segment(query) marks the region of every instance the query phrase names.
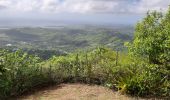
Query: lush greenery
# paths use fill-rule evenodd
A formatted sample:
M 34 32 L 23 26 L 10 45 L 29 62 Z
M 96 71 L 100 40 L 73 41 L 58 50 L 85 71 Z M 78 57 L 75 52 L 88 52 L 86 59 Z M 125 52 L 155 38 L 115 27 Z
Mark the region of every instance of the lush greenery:
M 146 18 L 141 22 L 140 22 L 136 25 L 135 38 L 131 46 L 130 47 L 130 52 L 137 56 L 147 57 L 148 58 L 150 63 L 156 64 L 160 64 L 160 65 L 164 64 L 166 67 L 170 59 L 170 8 L 168 12 L 165 16 L 162 13 L 158 12 L 152 12 L 147 14 Z
M 145 67 L 141 67 L 145 69 L 143 73 L 139 73 L 141 74 L 134 76 L 137 78 L 131 78 L 135 80 L 131 81 L 134 83 L 129 86 L 126 87 L 130 88 L 134 87 L 134 90 L 140 90 L 139 94 L 151 94 L 164 95 L 167 93 L 170 97 L 170 7 L 166 14 L 159 12 L 153 11 L 155 12 L 148 12 L 146 17 L 141 22 L 137 23 L 135 32 L 134 36 L 134 40 L 131 44 L 127 45 L 129 46 L 129 54 L 133 55 L 133 57 L 141 58 L 145 58 L 146 59 L 145 64 L 146 62 L 150 63 Z
M 26 49 L 21 49 L 10 47 L 3 47 L 5 48 L 0 48 L 0 50 L 4 50 L 4 49 L 9 51 L 10 52 L 14 52 L 18 50 L 22 50 L 22 52 L 24 52 L 28 54 L 29 55 L 34 55 L 38 56 L 41 60 L 46 60 L 54 56 L 63 56 L 68 54 L 69 53 L 59 50 L 50 50 L 36 49 L 28 49 L 24 48 Z
M 91 48 L 95 48 L 98 46 L 103 45 L 107 46 L 111 48 L 118 48 L 122 49 L 125 41 L 129 41 L 132 39 L 133 31 L 133 27 L 131 26 L 121 26 L 117 25 L 111 26 L 103 26 L 79 25 L 80 26 L 72 25 L 62 25 L 64 26 L 46 27 L 30 27 L 10 28 L 5 28 L 0 29 L 0 47 L 8 47 L 16 49 L 16 48 L 25 49 L 31 49 L 52 50 L 59 50 L 65 52 L 73 52 L 78 49 L 82 49 L 82 50 Z
M 51 83 L 55 83 L 59 84 L 65 82 L 81 82 L 91 84 L 98 84 L 110 87 L 110 88 L 118 90 L 119 92 L 133 95 L 138 96 L 149 96 L 170 97 L 170 44 L 170 20 L 170 8 L 166 15 L 161 13 L 153 12 L 147 14 L 146 18 L 142 21 L 137 24 L 135 34 L 134 41 L 131 43 L 125 43 L 128 47 L 129 51 L 128 53 L 121 51 L 118 52 L 111 49 L 105 48 L 103 47 L 88 51 L 78 51 L 75 53 L 71 53 L 64 56 L 54 56 L 47 60 L 43 61 L 40 60 L 39 57 L 29 55 L 20 51 L 11 52 L 3 50 L 0 51 L 0 98 L 6 98 L 12 96 L 19 95 L 26 91 L 30 89 L 37 86 Z
M 57 83 L 57 84 L 65 82 L 81 82 L 91 84 L 99 84 L 107 86 L 118 90 L 122 93 L 126 93 L 138 96 L 145 96 L 149 95 L 158 96 L 169 96 L 170 86 L 169 74 L 170 71 L 158 65 L 151 64 L 147 63 L 146 59 L 132 58 L 125 53 L 118 54 L 118 53 L 110 49 L 103 48 L 99 48 L 92 51 L 86 52 L 81 52 L 73 54 L 70 54 L 66 56 L 62 56 L 54 57 L 44 62 L 40 62 L 38 57 L 30 56 L 19 51 L 13 52 L 14 53 L 9 53 L 5 51 L 1 51 L 1 65 L 0 86 L 1 90 L 0 93 L 1 98 L 8 97 L 12 95 L 18 95 L 34 87 L 51 83 Z

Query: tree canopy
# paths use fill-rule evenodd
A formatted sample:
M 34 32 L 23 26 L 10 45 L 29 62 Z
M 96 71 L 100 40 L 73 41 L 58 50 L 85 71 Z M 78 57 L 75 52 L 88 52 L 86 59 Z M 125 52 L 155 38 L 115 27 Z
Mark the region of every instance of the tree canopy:
M 134 36 L 134 40 L 130 46 L 129 45 L 129 50 L 131 54 L 148 58 L 149 62 L 155 64 L 165 64 L 167 65 L 170 61 L 170 8 L 169 6 L 169 10 L 165 13 L 155 11 L 151 12 L 148 12 L 146 17 L 141 21 L 137 23 L 135 30 Z

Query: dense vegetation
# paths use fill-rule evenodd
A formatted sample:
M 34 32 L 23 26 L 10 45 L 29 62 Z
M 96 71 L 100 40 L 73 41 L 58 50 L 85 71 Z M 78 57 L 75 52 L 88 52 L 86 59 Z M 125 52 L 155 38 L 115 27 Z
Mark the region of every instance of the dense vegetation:
M 73 52 L 78 49 L 82 49 L 82 50 L 91 48 L 95 48 L 100 45 L 104 45 L 109 47 L 112 48 L 123 48 L 123 45 L 125 41 L 129 41 L 132 39 L 133 27 L 129 26 L 112 26 L 112 28 L 109 26 L 86 26 L 84 25 L 76 26 L 72 25 L 74 26 L 66 26 L 46 27 L 34 27 L 8 28 L 0 29 L 0 47 L 9 47 L 25 49 L 31 49 L 52 50 L 59 50 L 65 52 Z
M 75 53 L 71 53 L 65 56 L 55 56 L 49 59 L 44 61 L 40 61 L 38 57 L 29 55 L 20 51 L 11 52 L 3 50 L 1 50 L 0 55 L 0 98 L 6 98 L 10 96 L 19 95 L 33 87 L 37 86 L 51 83 L 55 83 L 59 84 L 65 82 L 80 82 L 92 84 L 99 84 L 104 85 L 117 90 L 121 92 L 137 96 L 152 96 L 165 97 L 170 98 L 170 34 L 170 9 L 165 15 L 161 13 L 155 12 L 148 13 L 144 20 L 138 23 L 136 27 L 134 39 L 133 43 L 126 43 L 129 51 L 128 54 L 125 52 L 119 52 L 109 49 L 103 47 L 88 51 L 80 51 Z
M 14 52 L 18 50 L 22 50 L 20 51 L 27 53 L 29 55 L 34 55 L 38 56 L 41 60 L 46 60 L 54 56 L 63 56 L 68 54 L 69 53 L 59 50 L 50 50 L 36 49 L 28 49 L 24 48 L 26 49 L 21 49 L 10 47 L 3 47 L 5 48 L 0 48 L 0 50 L 4 50 L 4 49 L 9 51 L 10 52 Z
M 153 11 L 155 12 L 148 12 L 146 17 L 141 22 L 137 23 L 135 32 L 134 36 L 134 40 L 131 45 L 130 43 L 129 46 L 129 54 L 133 55 L 135 57 L 139 58 L 143 58 L 146 60 L 145 63 L 148 62 L 148 66 L 143 73 L 140 73 L 136 82 L 134 81 L 137 86 L 137 87 L 134 85 L 129 88 L 139 89 L 139 94 L 151 94 L 162 95 L 166 95 L 170 96 L 170 7 L 166 14 L 159 12 Z

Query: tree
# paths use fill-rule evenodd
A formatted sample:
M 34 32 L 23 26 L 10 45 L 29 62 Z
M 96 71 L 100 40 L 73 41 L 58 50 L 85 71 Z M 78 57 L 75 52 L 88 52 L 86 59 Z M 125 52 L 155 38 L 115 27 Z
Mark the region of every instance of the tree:
M 134 37 L 134 41 L 129 45 L 129 49 L 130 53 L 136 56 L 140 56 L 148 58 L 149 62 L 155 64 L 165 64 L 167 65 L 170 61 L 170 6 L 169 9 L 165 14 L 161 12 L 153 11 L 155 12 L 148 12 L 146 17 L 141 21 L 137 23 L 135 30 Z

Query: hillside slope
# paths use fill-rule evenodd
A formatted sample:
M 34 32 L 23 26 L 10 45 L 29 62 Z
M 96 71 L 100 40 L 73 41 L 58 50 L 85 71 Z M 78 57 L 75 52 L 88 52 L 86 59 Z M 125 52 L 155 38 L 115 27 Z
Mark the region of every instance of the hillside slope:
M 131 33 L 132 35 L 133 29 L 133 28 L 128 27 L 128 26 L 120 28 L 121 27 L 109 28 L 111 27 L 87 26 L 59 26 L 57 27 L 42 27 L 30 28 L 32 27 L 18 28 L 0 29 L 0 47 L 8 46 L 12 46 L 22 48 L 28 48 L 52 50 L 56 50 L 58 49 L 68 51 L 72 51 L 78 49 L 93 48 L 102 45 L 113 48 L 122 48 L 125 41 L 130 41 L 132 38 Z M 127 31 L 127 33 L 124 32 Z

